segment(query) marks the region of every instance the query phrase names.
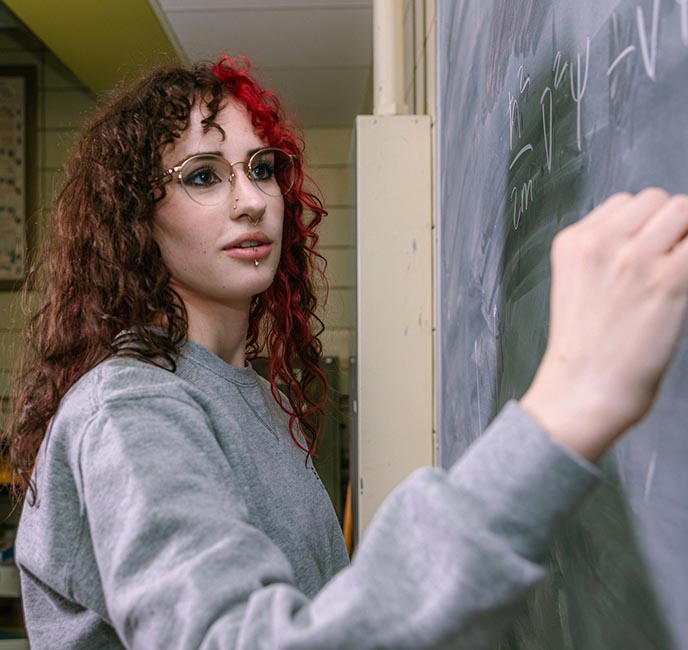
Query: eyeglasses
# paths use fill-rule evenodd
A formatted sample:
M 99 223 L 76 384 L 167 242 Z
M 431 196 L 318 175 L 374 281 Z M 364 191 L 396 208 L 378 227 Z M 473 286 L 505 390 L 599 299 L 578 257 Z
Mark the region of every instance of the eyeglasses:
M 167 170 L 156 180 L 160 183 L 171 182 L 179 182 L 189 197 L 198 204 L 205 206 L 217 206 L 226 200 L 236 179 L 235 165 L 243 165 L 245 173 L 257 189 L 269 196 L 277 197 L 285 194 L 293 187 L 295 174 L 295 156 L 279 148 L 266 148 L 256 151 L 249 160 L 230 163 L 221 156 L 214 154 L 197 154 L 189 157 L 179 165 Z

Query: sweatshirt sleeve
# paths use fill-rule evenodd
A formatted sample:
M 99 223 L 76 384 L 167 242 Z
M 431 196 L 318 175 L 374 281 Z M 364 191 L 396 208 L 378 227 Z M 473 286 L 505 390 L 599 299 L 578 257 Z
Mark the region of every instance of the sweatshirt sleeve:
M 191 399 L 172 396 L 145 396 L 145 409 L 132 408 L 131 401 L 109 403 L 84 430 L 79 456 L 84 503 L 107 608 L 116 631 L 127 648 L 135 650 L 329 650 L 485 648 L 499 638 L 528 592 L 545 574 L 541 560 L 553 530 L 599 479 L 597 469 L 555 444 L 516 404 L 511 402 L 449 472 L 430 468 L 416 471 L 386 500 L 366 533 L 352 562 L 310 600 L 293 586 L 292 569 L 283 553 L 259 530 L 249 525 L 242 487 L 234 483 L 230 468 L 215 440 L 204 412 Z

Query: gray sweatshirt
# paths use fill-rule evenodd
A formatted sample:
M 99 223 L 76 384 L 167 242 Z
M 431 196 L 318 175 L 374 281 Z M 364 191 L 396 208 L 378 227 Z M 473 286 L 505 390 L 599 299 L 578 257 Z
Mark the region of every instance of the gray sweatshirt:
M 485 648 L 500 637 L 530 589 L 544 577 L 542 558 L 553 530 L 599 479 L 597 469 L 556 445 L 512 402 L 450 471 L 429 468 L 417 471 L 388 498 L 367 531 L 350 567 L 334 511 L 315 471 L 290 439 L 287 417 L 271 398 L 269 385 L 250 368 L 233 368 L 203 347 L 188 342 L 174 374 L 134 359 L 109 359 L 84 376 L 63 399 L 37 459 L 35 475 L 40 501 L 23 509 L 16 547 L 31 650 L 121 649 L 154 650 L 335 650 Z

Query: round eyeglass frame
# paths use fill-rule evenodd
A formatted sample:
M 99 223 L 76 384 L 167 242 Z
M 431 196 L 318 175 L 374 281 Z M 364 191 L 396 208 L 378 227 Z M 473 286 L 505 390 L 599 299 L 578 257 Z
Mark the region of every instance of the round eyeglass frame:
M 211 159 L 218 160 L 227 165 L 230 169 L 228 196 L 230 196 L 236 175 L 234 167 L 239 164 L 243 164 L 246 176 L 259 191 L 268 196 L 283 196 L 289 192 L 294 184 L 295 178 L 293 173 L 295 166 L 296 156 L 282 149 L 274 147 L 267 147 L 255 151 L 247 161 L 238 161 L 231 163 L 222 156 L 214 153 L 203 153 L 195 154 L 183 160 L 180 164 L 168 169 L 155 179 L 155 182 L 161 186 L 170 182 L 178 182 L 182 187 L 189 198 L 197 204 L 208 207 L 220 205 L 227 197 L 222 198 L 216 202 L 208 203 L 200 201 L 194 197 L 183 180 L 183 169 L 188 163 L 201 159 Z M 270 152 L 278 152 L 288 159 L 292 167 L 291 182 L 287 187 L 280 185 L 277 179 L 280 190 L 280 194 L 271 194 L 261 187 L 261 182 L 251 176 L 253 160 Z

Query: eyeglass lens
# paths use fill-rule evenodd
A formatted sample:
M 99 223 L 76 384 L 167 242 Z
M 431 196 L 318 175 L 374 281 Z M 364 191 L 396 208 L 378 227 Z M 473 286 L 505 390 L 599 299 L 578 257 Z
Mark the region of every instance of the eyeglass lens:
M 220 156 L 210 155 L 200 155 L 191 158 L 184 162 L 180 171 L 181 183 L 191 199 L 202 205 L 217 205 L 226 200 L 233 178 L 233 170 L 229 162 Z M 259 151 L 251 157 L 248 163 L 236 163 L 237 166 L 242 165 L 249 178 L 260 191 L 270 196 L 279 196 L 291 189 L 294 181 L 294 165 L 292 157 L 282 150 L 271 148 Z

